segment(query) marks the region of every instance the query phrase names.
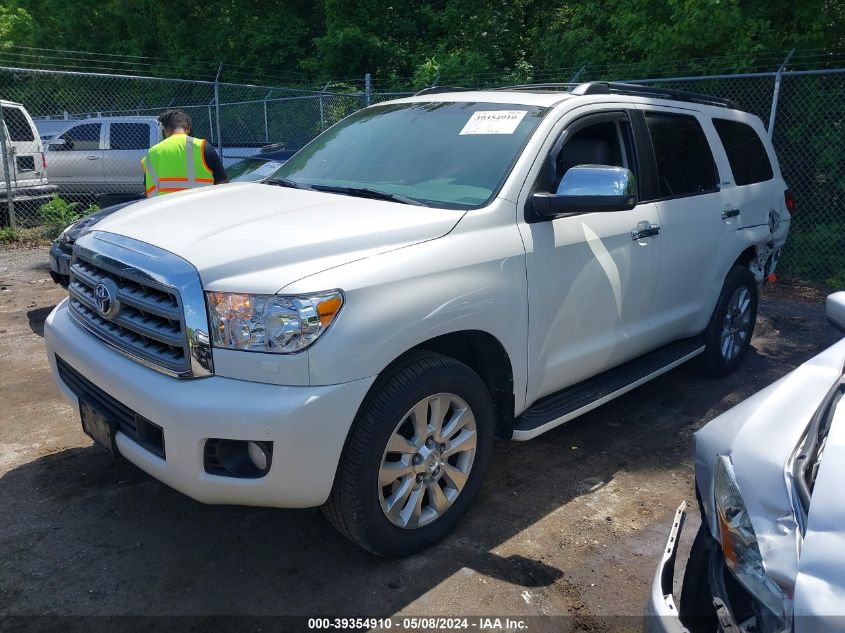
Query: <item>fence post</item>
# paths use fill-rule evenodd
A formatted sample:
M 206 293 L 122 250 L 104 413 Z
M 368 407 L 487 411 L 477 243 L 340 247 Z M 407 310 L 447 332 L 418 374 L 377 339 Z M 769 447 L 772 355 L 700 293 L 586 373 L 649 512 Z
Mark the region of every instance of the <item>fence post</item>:
M 370 107 L 371 103 L 372 85 L 371 78 L 371 74 L 366 72 L 365 77 L 365 81 L 364 85 L 365 89 L 365 105 Z
M 208 119 L 210 134 L 210 140 L 212 145 L 216 144 L 215 143 L 215 131 L 212 116 L 211 102 L 210 101 L 207 108 L 208 110 Z
M 220 110 L 219 87 L 219 81 L 223 63 L 221 62 L 218 67 L 217 73 L 215 78 L 214 87 L 215 114 L 216 118 L 217 136 L 218 152 L 222 160 L 223 156 L 222 145 L 222 131 L 220 121 Z
M 320 92 L 319 95 L 319 106 L 321 126 L 321 131 L 326 129 L 324 110 L 324 93 L 327 88 L 332 84 L 329 80 Z
M 2 156 L 5 184 L 7 197 L 7 204 L 9 216 L 9 222 L 12 229 L 16 229 L 16 220 L 14 206 L 14 199 L 11 183 L 9 154 L 10 144 L 7 144 L 6 127 L 2 107 L 0 107 L 0 153 Z
M 574 75 L 570 78 L 569 83 L 576 83 L 586 68 L 586 64 L 584 64 L 576 71 Z
M 773 95 L 768 128 L 768 135 L 771 141 L 773 138 L 773 134 L 776 118 L 777 109 L 782 79 L 782 73 L 786 65 L 796 50 L 793 48 L 788 54 L 778 69 L 775 75 L 775 82 L 773 91 Z

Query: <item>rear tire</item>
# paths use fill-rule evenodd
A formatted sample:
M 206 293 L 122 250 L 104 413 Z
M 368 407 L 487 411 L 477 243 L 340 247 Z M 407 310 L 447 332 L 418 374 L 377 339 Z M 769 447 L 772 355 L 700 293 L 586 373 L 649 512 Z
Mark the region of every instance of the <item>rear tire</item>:
M 343 451 L 331 494 L 323 508 L 324 514 L 337 530 L 362 548 L 380 556 L 401 557 L 421 551 L 445 537 L 460 521 L 479 491 L 488 468 L 492 452 L 494 420 L 490 394 L 478 375 L 465 365 L 449 357 L 429 352 L 417 352 L 409 356 L 379 380 L 359 413 Z
M 705 350 L 700 359 L 700 366 L 708 374 L 715 377 L 725 376 L 736 370 L 743 360 L 748 350 L 755 326 L 758 303 L 758 286 L 754 276 L 746 267 L 734 266 L 727 275 L 720 295 L 710 321 L 704 333 Z

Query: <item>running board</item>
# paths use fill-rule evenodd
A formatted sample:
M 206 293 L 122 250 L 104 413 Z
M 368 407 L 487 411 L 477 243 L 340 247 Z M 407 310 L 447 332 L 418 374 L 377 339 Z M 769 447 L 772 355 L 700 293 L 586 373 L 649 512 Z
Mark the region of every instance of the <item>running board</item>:
M 516 418 L 514 425 L 513 440 L 520 441 L 528 440 L 602 405 L 671 370 L 703 352 L 705 348 L 699 337 L 677 341 L 557 392 L 544 397 Z

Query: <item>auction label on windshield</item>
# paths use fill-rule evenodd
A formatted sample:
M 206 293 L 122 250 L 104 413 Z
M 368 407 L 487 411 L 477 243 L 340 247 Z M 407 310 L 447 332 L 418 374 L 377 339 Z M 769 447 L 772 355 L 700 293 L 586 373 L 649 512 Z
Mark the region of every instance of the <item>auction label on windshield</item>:
M 478 111 L 474 113 L 461 131 L 459 135 L 493 134 L 513 134 L 519 124 L 528 111 L 523 110 L 498 110 L 494 111 Z

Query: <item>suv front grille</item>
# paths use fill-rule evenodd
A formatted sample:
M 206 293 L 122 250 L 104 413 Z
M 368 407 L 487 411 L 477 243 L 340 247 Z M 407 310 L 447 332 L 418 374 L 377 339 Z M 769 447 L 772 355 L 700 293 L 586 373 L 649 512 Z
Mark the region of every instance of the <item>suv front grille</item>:
M 189 352 L 183 322 L 179 295 L 175 289 L 130 278 L 123 270 L 102 267 L 78 251 L 70 269 L 70 311 L 77 321 L 93 333 L 123 353 L 151 366 L 179 375 L 190 372 Z M 97 308 L 96 287 L 105 282 L 117 291 L 113 299 L 121 304 L 114 314 L 104 316 Z

